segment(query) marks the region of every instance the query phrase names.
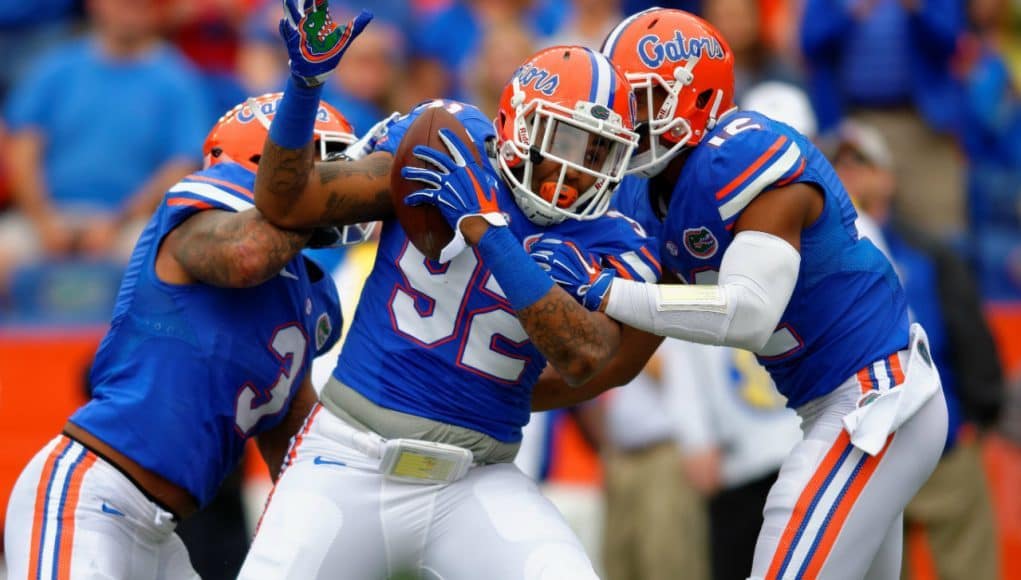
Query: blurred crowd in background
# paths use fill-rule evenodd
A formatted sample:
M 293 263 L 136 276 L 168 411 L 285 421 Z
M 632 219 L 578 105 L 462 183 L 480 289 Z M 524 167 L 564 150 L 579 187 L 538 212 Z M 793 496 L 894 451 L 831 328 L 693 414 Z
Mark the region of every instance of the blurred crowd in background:
M 277 33 L 279 2 L 270 0 L 43 0 L 32 3 L 0 2 L 0 43 L 5 65 L 0 72 L 0 317 L 15 322 L 106 317 L 103 281 L 125 259 L 140 228 L 168 185 L 199 166 L 201 140 L 218 116 L 245 97 L 282 89 L 287 59 Z M 983 296 L 994 301 L 1021 299 L 1021 103 L 1017 90 L 1021 76 L 1021 4 L 1009 0 L 688 0 L 666 3 L 699 13 L 722 31 L 736 55 L 738 102 L 744 102 L 765 84 L 782 83 L 808 95 L 812 130 L 824 143 L 846 118 L 862 121 L 880 130 L 890 149 L 889 162 L 897 180 L 897 214 L 927 233 L 954 245 L 980 279 Z M 553 44 L 580 44 L 598 48 L 604 36 L 623 16 L 652 4 L 642 0 L 375 0 L 375 20 L 329 83 L 323 97 L 342 111 L 360 132 L 393 111 L 402 111 L 427 98 L 448 97 L 471 102 L 494 113 L 499 93 L 518 65 L 537 48 Z M 343 0 L 337 18 L 362 6 Z
M 982 309 L 990 304 L 1021 305 L 1021 6 L 1018 0 L 692 0 L 654 3 L 697 12 L 721 30 L 736 55 L 736 101 L 795 126 L 829 154 L 864 217 L 860 227 L 892 258 L 907 289 L 914 317 L 928 328 L 957 422 L 933 487 L 906 517 L 914 523 L 953 522 L 952 530 L 929 533 L 937 552 L 956 558 L 939 564 L 940 578 L 997 578 L 1001 572 L 975 562 L 996 562 L 992 509 L 974 441 L 999 424 L 1021 441 L 1021 417 L 1010 414 L 1008 385 L 1018 369 L 1003 369 Z M 288 71 L 284 46 L 278 36 L 279 0 L 0 0 L 0 315 L 0 325 L 16 328 L 107 323 L 124 265 L 139 232 L 169 186 L 201 166 L 201 143 L 218 116 L 250 95 L 281 90 Z M 538 418 L 530 431 L 539 443 L 521 464 L 541 478 L 549 474 L 550 433 L 565 415 L 603 459 L 606 531 L 599 539 L 607 578 L 676 578 L 678 569 L 691 571 L 684 578 L 742 578 L 748 571 L 764 498 L 783 457 L 800 435 L 796 421 L 749 353 L 669 342 L 640 380 L 587 406 Z M 361 133 L 392 112 L 438 96 L 465 100 L 494 115 L 499 94 L 519 64 L 541 46 L 576 43 L 598 49 L 605 35 L 626 15 L 654 4 L 639 0 L 371 0 L 330 0 L 336 21 L 369 7 L 377 17 L 350 49 L 323 94 Z M 342 282 L 366 264 L 353 263 L 360 251 L 317 252 Z M 357 295 L 341 289 L 348 306 Z

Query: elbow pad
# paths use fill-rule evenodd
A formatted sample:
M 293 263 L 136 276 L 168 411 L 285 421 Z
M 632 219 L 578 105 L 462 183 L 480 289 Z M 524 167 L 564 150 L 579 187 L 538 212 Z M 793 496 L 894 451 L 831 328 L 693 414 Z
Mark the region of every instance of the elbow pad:
M 737 235 L 722 259 L 719 282 L 726 294 L 729 318 L 725 327 L 722 344 L 756 352 L 763 348 L 773 333 L 792 296 L 800 268 L 800 253 L 786 241 L 778 237 L 758 231 L 744 231 Z
M 800 255 L 786 240 L 755 230 L 738 233 L 723 257 L 717 285 L 654 285 L 614 279 L 606 310 L 607 315 L 633 327 L 660 335 L 708 344 L 732 346 L 755 352 L 763 348 L 773 333 L 793 293 L 800 267 Z

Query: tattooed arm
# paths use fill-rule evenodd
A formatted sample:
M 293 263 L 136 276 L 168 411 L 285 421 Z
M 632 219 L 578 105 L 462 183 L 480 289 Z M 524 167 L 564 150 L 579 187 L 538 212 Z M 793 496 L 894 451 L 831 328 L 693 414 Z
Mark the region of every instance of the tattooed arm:
M 612 388 L 627 384 L 639 374 L 665 338 L 645 332 L 626 325 L 621 325 L 620 346 L 612 360 L 597 374 L 581 385 L 571 385 L 551 366 L 546 368 L 533 388 L 532 401 L 532 412 L 573 406 L 591 399 Z
M 168 234 L 160 248 L 156 261 L 156 273 L 163 282 L 182 284 L 199 282 L 221 287 L 251 287 L 262 283 L 281 272 L 284 267 L 305 245 L 312 231 L 293 231 L 280 229 L 270 223 L 255 208 L 237 213 L 218 210 L 207 210 L 194 214 Z
M 620 346 L 621 325 L 603 314 L 589 311 L 579 304 L 566 292 L 554 285 L 545 295 L 532 305 L 517 311 L 518 318 L 533 344 L 547 359 L 569 385 L 580 385 L 590 379 L 610 361 Z
M 555 284 L 521 248 L 520 243 L 503 227 L 491 227 L 485 219 L 476 215 L 461 219 L 460 228 L 468 244 L 478 247 L 485 263 L 505 292 L 531 342 L 570 385 L 577 385 L 585 382 L 598 372 L 612 359 L 620 344 L 621 325 L 603 314 L 586 309 L 564 290 Z M 484 246 L 482 238 L 489 231 L 502 238 L 491 238 Z M 500 260 L 497 256 L 510 257 L 513 264 Z M 505 247 L 500 239 L 510 243 Z
M 343 159 L 314 163 L 312 144 L 302 149 L 288 149 L 275 144 L 272 139 L 266 139 L 258 168 L 254 191 L 256 206 L 270 222 L 282 228 L 299 229 L 335 225 L 344 225 L 390 218 L 393 213 L 389 192 L 390 172 L 393 157 L 387 152 L 377 152 L 357 160 Z

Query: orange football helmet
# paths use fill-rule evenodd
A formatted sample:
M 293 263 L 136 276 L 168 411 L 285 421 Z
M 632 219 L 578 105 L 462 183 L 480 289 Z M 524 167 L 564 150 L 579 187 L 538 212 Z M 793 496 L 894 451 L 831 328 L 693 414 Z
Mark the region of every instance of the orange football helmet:
M 226 161 L 237 163 L 256 173 L 264 142 L 268 135 L 270 124 L 282 96 L 281 91 L 250 98 L 237 105 L 221 117 L 208 134 L 203 145 L 204 168 Z M 314 142 L 321 160 L 330 160 L 356 141 L 352 126 L 338 110 L 328 103 L 321 100 L 314 128 Z M 318 228 L 311 243 L 312 247 L 327 247 L 356 244 L 372 237 L 377 221 L 338 227 Z
M 622 69 L 636 91 L 645 91 L 639 99 L 646 115 L 649 140 L 648 150 L 633 155 L 628 173 L 638 173 L 647 177 L 659 173 L 684 147 L 698 145 L 706 133 L 714 127 L 721 116 L 734 109 L 734 56 L 721 34 L 711 25 L 693 14 L 677 9 L 652 8 L 626 18 L 606 38 L 601 52 Z M 657 88 L 664 90 L 666 95 L 657 111 L 654 95 Z
M 203 146 L 205 168 L 226 160 L 240 164 L 255 173 L 272 118 L 282 97 L 281 91 L 250 98 L 234 107 L 220 118 L 208 134 Z M 329 154 L 343 151 L 349 145 L 356 141 L 352 126 L 337 109 L 325 102 L 320 102 L 314 132 L 314 138 L 321 159 L 325 160 Z
M 599 217 L 607 210 L 613 190 L 623 176 L 638 139 L 634 130 L 634 97 L 631 87 L 618 69 L 601 53 L 582 47 L 557 46 L 540 51 L 521 66 L 503 92 L 494 125 L 497 137 L 497 158 L 501 173 L 510 186 L 518 205 L 530 220 L 540 225 L 551 225 L 569 218 L 585 220 Z M 581 192 L 568 183 L 574 183 L 593 182 Z

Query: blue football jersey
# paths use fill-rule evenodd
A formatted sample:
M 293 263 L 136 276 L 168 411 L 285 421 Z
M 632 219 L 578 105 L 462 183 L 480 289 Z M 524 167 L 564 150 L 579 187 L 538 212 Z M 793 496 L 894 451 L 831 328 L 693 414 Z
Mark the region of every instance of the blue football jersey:
M 278 275 L 255 288 L 218 288 L 202 284 L 174 285 L 158 280 L 154 270 L 157 251 L 165 236 L 194 213 L 208 209 L 240 211 L 253 207 L 254 174 L 237 164 L 222 163 L 188 177 L 170 189 L 138 241 L 121 286 L 110 327 L 99 348 L 90 374 L 94 398 L 72 416 L 70 420 L 149 470 L 186 489 L 204 506 L 211 500 L 224 477 L 238 464 L 246 439 L 276 426 L 284 417 L 290 401 L 302 383 L 314 357 L 330 348 L 338 339 L 341 327 L 339 299 L 332 279 L 300 254 Z
M 857 215 L 844 188 L 830 164 L 810 141 L 792 128 L 757 113 L 740 111 L 724 118 L 689 155 L 672 193 L 664 221 L 658 224 L 649 197 L 650 180 L 627 176 L 615 195 L 614 206 L 642 222 L 660 241 L 664 271 L 672 272 L 687 284 L 716 284 L 722 256 L 733 239 L 733 228 L 742 211 L 762 192 L 797 181 L 812 184 L 824 193 L 824 212 L 801 235 L 801 266 L 793 295 L 771 339 L 758 355 L 792 408 L 827 393 L 864 366 L 908 345 L 908 320 L 904 293 L 888 260 L 868 239 L 859 239 L 854 223 Z
M 397 221 L 384 222 L 377 257 L 362 293 L 334 376 L 379 406 L 479 431 L 507 443 L 521 440 L 521 428 L 529 419 L 532 388 L 547 361 L 529 341 L 500 286 L 472 247 L 445 265 L 427 259 L 411 244 Z M 607 260 L 625 275 L 652 281 L 658 278 L 659 267 L 654 244 L 642 235 L 632 220 L 612 213 L 592 221 L 569 220 L 546 229 L 535 225 L 524 216 L 501 179 L 496 199 L 507 216 L 512 233 L 525 244 L 545 233 L 572 240 L 591 253 Z M 375 149 L 394 153 L 409 125 L 426 106 L 444 106 L 459 118 L 479 147 L 494 134 L 491 122 L 475 107 L 449 101 L 434 101 L 391 123 Z

